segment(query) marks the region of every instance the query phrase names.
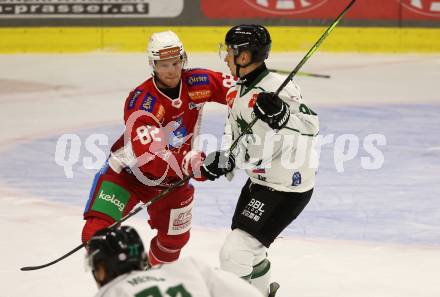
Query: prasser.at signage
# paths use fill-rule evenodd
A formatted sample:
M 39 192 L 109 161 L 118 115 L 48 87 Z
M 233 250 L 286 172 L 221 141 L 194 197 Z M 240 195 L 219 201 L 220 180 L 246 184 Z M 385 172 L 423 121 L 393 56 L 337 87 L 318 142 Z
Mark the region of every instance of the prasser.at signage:
M 118 17 L 166 18 L 179 16 L 183 10 L 184 0 L 163 0 L 159 1 L 151 0 L 60 0 L 0 0 L 0 18 L 64 18 L 87 17 L 111 18 Z

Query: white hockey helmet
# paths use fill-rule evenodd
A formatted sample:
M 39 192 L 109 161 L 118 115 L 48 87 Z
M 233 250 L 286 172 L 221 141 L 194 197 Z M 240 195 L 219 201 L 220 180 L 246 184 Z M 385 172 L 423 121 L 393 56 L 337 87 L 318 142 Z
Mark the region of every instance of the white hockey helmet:
M 164 31 L 162 32 L 153 33 L 150 38 L 147 50 L 149 62 L 151 66 L 154 70 L 155 65 L 155 61 L 164 60 L 177 57 L 181 57 L 183 64 L 185 64 L 187 59 L 186 53 L 184 49 L 183 45 L 179 38 L 174 32 L 170 31 Z

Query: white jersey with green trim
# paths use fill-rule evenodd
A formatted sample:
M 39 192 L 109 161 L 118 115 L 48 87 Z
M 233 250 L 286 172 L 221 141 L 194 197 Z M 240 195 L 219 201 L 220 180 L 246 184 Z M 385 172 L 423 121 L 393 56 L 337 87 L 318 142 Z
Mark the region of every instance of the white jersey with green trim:
M 249 296 L 262 297 L 261 293 L 247 282 L 233 274 L 225 271 L 214 269 L 202 262 L 191 257 L 187 257 L 170 264 L 166 264 L 143 271 L 135 271 L 120 276 L 104 286 L 99 290 L 95 297 L 222 297 L 226 296 L 231 297 L 238 297 Z
M 252 182 L 273 188 L 278 191 L 291 192 L 304 192 L 314 188 L 316 170 L 318 165 L 318 158 L 314 146 L 319 129 L 319 122 L 317 114 L 304 103 L 298 86 L 290 81 L 278 96 L 289 105 L 290 117 L 286 126 L 278 131 L 273 130 L 265 122 L 258 120 L 247 134 L 240 141 L 234 153 L 237 157 L 237 168 L 245 168 Z M 228 91 L 227 99 L 229 108 L 228 121 L 225 130 L 225 134 L 230 134 L 232 141 L 237 138 L 254 117 L 253 109 L 257 96 L 261 92 L 275 92 L 282 83 L 285 77 L 275 73 L 271 73 L 266 70 L 259 75 L 252 85 L 247 87 L 239 80 L 235 86 Z M 232 178 L 232 174 L 227 177 Z

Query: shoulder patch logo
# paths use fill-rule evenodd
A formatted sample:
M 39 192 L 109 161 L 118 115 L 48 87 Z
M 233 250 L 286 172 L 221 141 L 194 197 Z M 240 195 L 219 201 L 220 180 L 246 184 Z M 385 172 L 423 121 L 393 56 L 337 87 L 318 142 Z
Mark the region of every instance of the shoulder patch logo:
M 137 100 L 139 96 L 142 92 L 141 90 L 134 90 L 128 104 L 128 110 L 133 109 L 135 106 Z
M 143 101 L 141 105 L 141 109 L 151 113 L 153 110 L 156 99 L 157 98 L 153 96 L 149 93 L 148 92 L 145 96 Z
M 186 81 L 189 86 L 208 85 L 210 83 L 208 74 L 194 74 L 190 76 L 189 76 Z

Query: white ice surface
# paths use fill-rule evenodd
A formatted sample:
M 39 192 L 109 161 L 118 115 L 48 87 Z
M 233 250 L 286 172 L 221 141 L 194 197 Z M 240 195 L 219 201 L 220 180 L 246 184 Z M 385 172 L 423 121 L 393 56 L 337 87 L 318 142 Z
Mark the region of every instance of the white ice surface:
M 383 133 L 387 138 L 387 146 L 383 148 L 385 164 L 380 170 L 366 171 L 360 167 L 360 156 L 345 164 L 345 173 L 337 173 L 332 159 L 333 147 L 324 148 L 315 196 L 299 219 L 271 246 L 270 255 L 273 266 L 273 278 L 281 283 L 280 296 L 301 296 L 440 297 L 440 204 L 439 199 L 440 149 L 440 97 L 438 89 L 440 78 L 440 55 L 387 55 L 317 54 L 303 67 L 305 71 L 332 75 L 330 80 L 299 76 L 297 80 L 306 99 L 320 114 L 323 135 L 352 133 L 362 139 L 369 133 Z M 83 251 L 51 267 L 35 272 L 20 272 L 18 267 L 46 263 L 78 245 L 82 226 L 82 210 L 94 171 L 84 169 L 81 163 L 74 167 L 74 179 L 66 179 L 62 170 L 54 161 L 55 144 L 60 134 L 76 132 L 83 140 L 94 132 L 108 134 L 110 142 L 119 134 L 122 117 L 122 105 L 127 92 L 144 80 L 147 69 L 144 55 L 102 54 L 76 55 L 0 55 L 0 223 L 4 231 L 0 245 L 0 297 L 31 296 L 92 296 L 96 290 L 92 277 L 83 270 Z M 198 189 L 192 239 L 183 254 L 200 257 L 218 267 L 217 253 L 226 234 L 237 194 L 244 177 L 230 184 L 223 180 L 213 184 L 195 184 Z M 222 121 L 223 108 L 215 106 L 206 112 L 204 130 L 218 135 Z M 191 65 L 227 70 L 214 54 L 194 54 L 190 56 Z M 301 54 L 274 54 L 269 64 L 270 68 L 287 69 L 299 61 Z M 140 230 L 146 244 L 153 234 L 147 227 L 142 215 L 129 221 Z

